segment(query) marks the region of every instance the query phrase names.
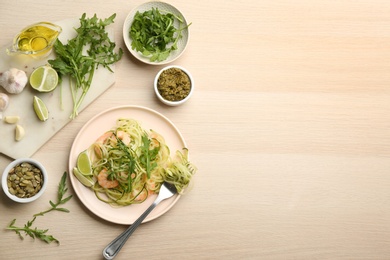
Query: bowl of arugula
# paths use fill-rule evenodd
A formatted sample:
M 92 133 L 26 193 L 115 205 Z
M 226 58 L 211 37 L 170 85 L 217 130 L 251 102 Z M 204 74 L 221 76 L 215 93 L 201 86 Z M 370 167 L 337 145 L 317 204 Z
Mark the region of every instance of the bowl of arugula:
M 188 24 L 183 14 L 176 8 L 170 4 L 159 1 L 151 1 L 140 5 L 131 11 L 126 18 L 123 28 L 123 34 L 125 45 L 133 56 L 142 62 L 153 65 L 162 65 L 172 62 L 181 56 L 185 50 L 189 41 L 189 27 L 191 23 Z

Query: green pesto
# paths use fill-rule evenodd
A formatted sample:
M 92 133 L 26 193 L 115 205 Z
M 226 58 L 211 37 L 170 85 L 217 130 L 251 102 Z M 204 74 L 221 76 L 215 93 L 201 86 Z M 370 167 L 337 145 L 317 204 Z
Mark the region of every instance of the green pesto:
M 157 87 L 159 92 L 163 98 L 169 101 L 178 101 L 182 100 L 189 95 L 191 88 L 191 83 L 189 78 L 187 74 L 180 69 L 176 68 L 169 68 L 161 73 L 157 83 Z

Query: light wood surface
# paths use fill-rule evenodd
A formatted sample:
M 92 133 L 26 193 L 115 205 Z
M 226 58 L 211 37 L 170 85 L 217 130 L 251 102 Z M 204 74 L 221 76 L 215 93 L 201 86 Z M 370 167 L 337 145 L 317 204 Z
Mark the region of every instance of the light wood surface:
M 37 227 L 46 228 L 61 241 L 60 246 L 26 238 L 22 241 L 13 233 L 4 229 L 14 217 L 21 226 L 35 213 L 48 206 L 48 201 L 55 199 L 59 177 L 67 170 L 70 147 L 80 128 L 95 114 L 117 105 L 140 105 L 154 109 L 171 119 L 181 131 L 188 144 L 191 159 L 199 168 L 193 189 L 162 217 L 142 225 L 133 235 L 116 259 L 390 259 L 390 2 L 382 0 L 336 1 L 303 0 L 293 1 L 282 0 L 272 1 L 193 1 L 171 0 L 172 4 L 182 11 L 192 23 L 190 43 L 184 55 L 175 62 L 191 71 L 196 82 L 196 91 L 189 102 L 179 107 L 165 107 L 155 98 L 152 87 L 154 76 L 161 67 L 139 64 L 127 51 L 116 67 L 116 83 L 32 156 L 43 163 L 50 173 L 51 182 L 45 194 L 36 202 L 26 205 L 12 203 L 0 192 L 0 259 L 102 259 L 102 248 L 127 227 L 99 219 L 86 209 L 76 196 L 66 206 L 72 211 L 68 214 L 54 212 L 36 221 Z M 143 1 L 108 1 L 104 0 L 68 1 L 21 0 L 3 4 L 0 10 L 1 45 L 6 44 L 21 28 L 38 21 L 55 21 L 81 16 L 83 12 L 105 18 L 116 12 L 115 28 L 117 45 L 125 49 L 122 37 L 122 26 L 128 12 Z M 1 171 L 11 160 L 2 155 L 0 162 Z

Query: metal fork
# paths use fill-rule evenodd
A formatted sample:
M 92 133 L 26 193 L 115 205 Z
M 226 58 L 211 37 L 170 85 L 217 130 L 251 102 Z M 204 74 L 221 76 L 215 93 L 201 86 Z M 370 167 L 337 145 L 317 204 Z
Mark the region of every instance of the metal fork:
M 147 210 L 127 229 L 110 243 L 106 247 L 103 251 L 103 255 L 105 259 L 109 260 L 114 258 L 119 252 L 128 239 L 131 235 L 147 216 L 160 202 L 173 196 L 177 193 L 176 187 L 174 185 L 164 182 L 161 187 L 158 196 L 151 206 Z

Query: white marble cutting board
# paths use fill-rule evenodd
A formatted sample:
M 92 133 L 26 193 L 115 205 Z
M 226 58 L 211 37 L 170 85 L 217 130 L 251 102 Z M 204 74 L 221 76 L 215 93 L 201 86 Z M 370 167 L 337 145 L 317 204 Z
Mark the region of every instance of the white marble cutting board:
M 20 141 L 15 141 L 14 135 L 16 125 L 6 123 L 0 119 L 0 153 L 4 154 L 12 158 L 29 157 L 33 155 L 36 151 L 69 122 L 72 120 L 69 117 L 72 111 L 73 103 L 70 92 L 68 79 L 64 78 L 62 85 L 57 87 L 53 92 L 47 93 L 41 93 L 33 90 L 28 83 L 22 93 L 18 94 L 8 94 L 10 98 L 10 104 L 6 111 L 3 112 L 3 118 L 8 115 L 16 115 L 20 116 L 19 124 L 25 129 L 26 133 L 25 137 Z M 47 60 L 52 59 L 56 56 L 53 51 L 48 57 L 41 59 L 34 59 L 24 55 L 9 56 L 6 52 L 6 46 L 0 49 L 0 72 L 5 71 L 12 67 L 24 70 L 29 77 L 33 69 L 41 65 L 47 64 Z M 95 73 L 93 81 L 80 109 L 79 113 L 107 89 L 115 83 L 115 74 L 99 66 Z M 62 32 L 58 38 L 66 45 L 68 39 L 75 37 L 76 33 L 73 28 L 79 28 L 79 18 L 53 22 L 62 27 Z M 40 97 L 48 107 L 49 113 L 49 119 L 43 122 L 38 119 L 33 109 L 33 95 Z M 114 35 L 113 25 L 110 25 L 107 30 L 111 39 L 113 39 Z M 61 86 L 62 88 L 62 100 L 63 106 L 61 109 L 60 100 Z M 7 93 L 1 86 L 0 92 Z M 115 67 L 111 66 L 113 72 Z

